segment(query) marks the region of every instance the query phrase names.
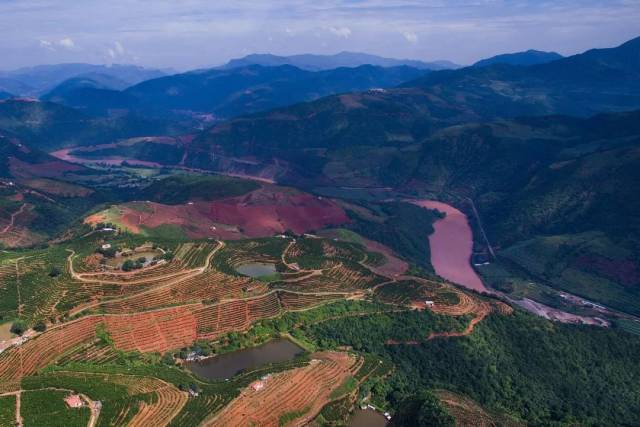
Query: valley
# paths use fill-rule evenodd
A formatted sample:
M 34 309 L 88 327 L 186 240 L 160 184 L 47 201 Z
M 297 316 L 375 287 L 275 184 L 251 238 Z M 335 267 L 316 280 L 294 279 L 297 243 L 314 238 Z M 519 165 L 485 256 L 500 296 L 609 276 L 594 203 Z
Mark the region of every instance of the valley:
M 534 50 L 493 56 L 465 68 L 449 62 L 404 60 L 347 52 L 331 55 L 247 55 L 217 67 L 180 71 L 120 65 L 59 64 L 0 73 L 0 426 L 366 426 L 630 426 L 639 424 L 640 280 L 640 37 L 615 46 L 569 55 Z M 332 28 L 345 41 L 352 30 Z

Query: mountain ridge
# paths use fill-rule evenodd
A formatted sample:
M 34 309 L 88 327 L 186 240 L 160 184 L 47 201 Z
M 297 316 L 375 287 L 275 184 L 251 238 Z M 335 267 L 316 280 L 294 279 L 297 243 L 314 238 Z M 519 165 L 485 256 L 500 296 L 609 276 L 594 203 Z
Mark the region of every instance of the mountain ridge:
M 520 52 L 510 53 L 497 55 L 489 58 L 483 59 L 473 64 L 474 67 L 483 67 L 499 63 L 503 64 L 527 66 L 540 64 L 562 59 L 563 56 L 555 52 L 548 52 L 531 49 Z
M 343 51 L 338 53 L 329 55 L 309 54 L 301 54 L 285 56 L 263 53 L 251 54 L 244 57 L 232 59 L 219 68 L 235 68 L 250 65 L 277 66 L 278 65 L 292 65 L 305 70 L 314 71 L 319 71 L 342 67 L 357 67 L 363 65 L 370 65 L 386 67 L 399 66 L 404 65 L 420 69 L 437 70 L 455 68 L 459 68 L 460 66 L 449 61 L 438 61 L 426 62 L 421 60 L 388 58 L 375 55 L 358 52 Z

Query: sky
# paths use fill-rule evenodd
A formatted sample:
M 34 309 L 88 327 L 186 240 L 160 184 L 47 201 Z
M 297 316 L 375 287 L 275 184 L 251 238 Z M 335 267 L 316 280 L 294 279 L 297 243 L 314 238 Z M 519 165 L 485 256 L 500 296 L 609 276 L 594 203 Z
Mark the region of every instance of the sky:
M 565 55 L 575 54 L 594 47 L 611 47 L 640 35 L 640 0 L 279 0 L 6 0 L 0 0 L 0 70 L 43 64 L 74 62 L 103 63 L 131 63 L 143 66 L 182 70 L 219 65 L 230 59 L 253 53 L 270 53 L 284 55 L 303 53 L 331 54 L 346 50 L 364 52 L 390 57 L 426 60 L 448 60 L 465 65 L 496 54 L 531 49 L 555 51 Z

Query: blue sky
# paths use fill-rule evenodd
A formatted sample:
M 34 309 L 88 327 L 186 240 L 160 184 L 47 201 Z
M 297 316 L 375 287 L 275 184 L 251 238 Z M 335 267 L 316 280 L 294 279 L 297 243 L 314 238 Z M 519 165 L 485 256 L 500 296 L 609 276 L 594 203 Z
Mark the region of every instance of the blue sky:
M 640 0 L 387 0 L 108 0 L 0 0 L 0 70 L 45 63 L 80 62 L 103 63 L 135 63 L 146 66 L 171 67 L 180 70 L 221 64 L 231 58 L 255 52 L 281 54 L 308 53 L 334 53 L 345 50 L 360 51 L 392 57 L 430 60 L 447 59 L 464 65 L 494 54 L 530 49 L 554 50 L 566 55 L 580 52 L 592 47 L 614 46 L 640 35 Z

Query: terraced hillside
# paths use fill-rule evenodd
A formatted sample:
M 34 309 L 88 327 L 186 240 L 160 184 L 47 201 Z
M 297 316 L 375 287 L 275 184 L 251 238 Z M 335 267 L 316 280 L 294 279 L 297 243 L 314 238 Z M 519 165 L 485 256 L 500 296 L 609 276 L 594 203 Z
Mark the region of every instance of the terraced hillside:
M 193 416 L 191 399 L 177 388 L 176 379 L 156 373 L 170 367 L 144 368 L 158 354 L 165 354 L 203 342 L 223 339 L 234 334 L 252 331 L 256 322 L 277 322 L 279 318 L 320 309 L 321 316 L 333 317 L 331 307 L 341 301 L 354 301 L 354 310 L 338 316 L 364 315 L 382 310 L 411 310 L 411 303 L 394 302 L 395 306 L 365 304 L 364 300 L 375 299 L 379 287 L 394 284 L 402 288 L 405 283 L 380 276 L 370 270 L 367 261 L 381 259 L 373 256 L 361 245 L 309 236 L 268 238 L 251 240 L 182 243 L 174 246 L 164 243 L 154 245 L 163 256 L 161 260 L 132 271 L 123 271 L 107 262 L 101 245 L 107 239 L 116 251 L 116 257 L 128 258 L 136 255 L 121 255 L 137 244 L 133 254 L 151 250 L 151 244 L 127 235 L 113 236 L 90 234 L 84 238 L 48 251 L 33 252 L 20 257 L 5 255 L 2 273 L 17 290 L 12 293 L 17 303 L 3 314 L 18 317 L 29 325 L 40 323 L 47 327 L 33 330 L 3 346 L 0 356 L 1 392 L 24 396 L 53 387 L 86 396 L 87 401 L 103 401 L 97 424 L 166 425 L 175 420 Z M 354 356 L 327 353 L 314 356 L 310 364 L 273 377 L 274 390 L 284 386 L 280 393 L 296 393 L 287 388 L 293 385 L 317 387 L 304 395 L 306 400 L 275 411 L 268 405 L 263 409 L 276 419 L 311 419 L 335 396 L 342 382 L 360 369 Z M 203 396 L 200 418 L 235 419 L 236 407 L 246 395 L 217 415 L 222 403 L 228 401 L 246 385 L 242 380 L 211 401 Z M 237 272 L 241 267 L 253 263 L 274 263 L 278 274 L 269 278 L 253 278 Z M 122 360 L 131 357 L 143 361 L 138 367 L 146 372 L 140 381 L 120 373 Z M 59 272 L 45 291 L 32 288 L 44 272 L 56 265 Z M 202 382 L 186 373 L 181 373 L 185 380 Z M 438 289 L 450 289 L 449 285 L 437 284 Z M 442 299 L 442 307 L 455 301 Z M 318 378 L 305 383 L 308 374 Z M 271 405 L 279 405 L 282 401 L 276 398 Z M 222 387 L 212 383 L 212 390 Z

